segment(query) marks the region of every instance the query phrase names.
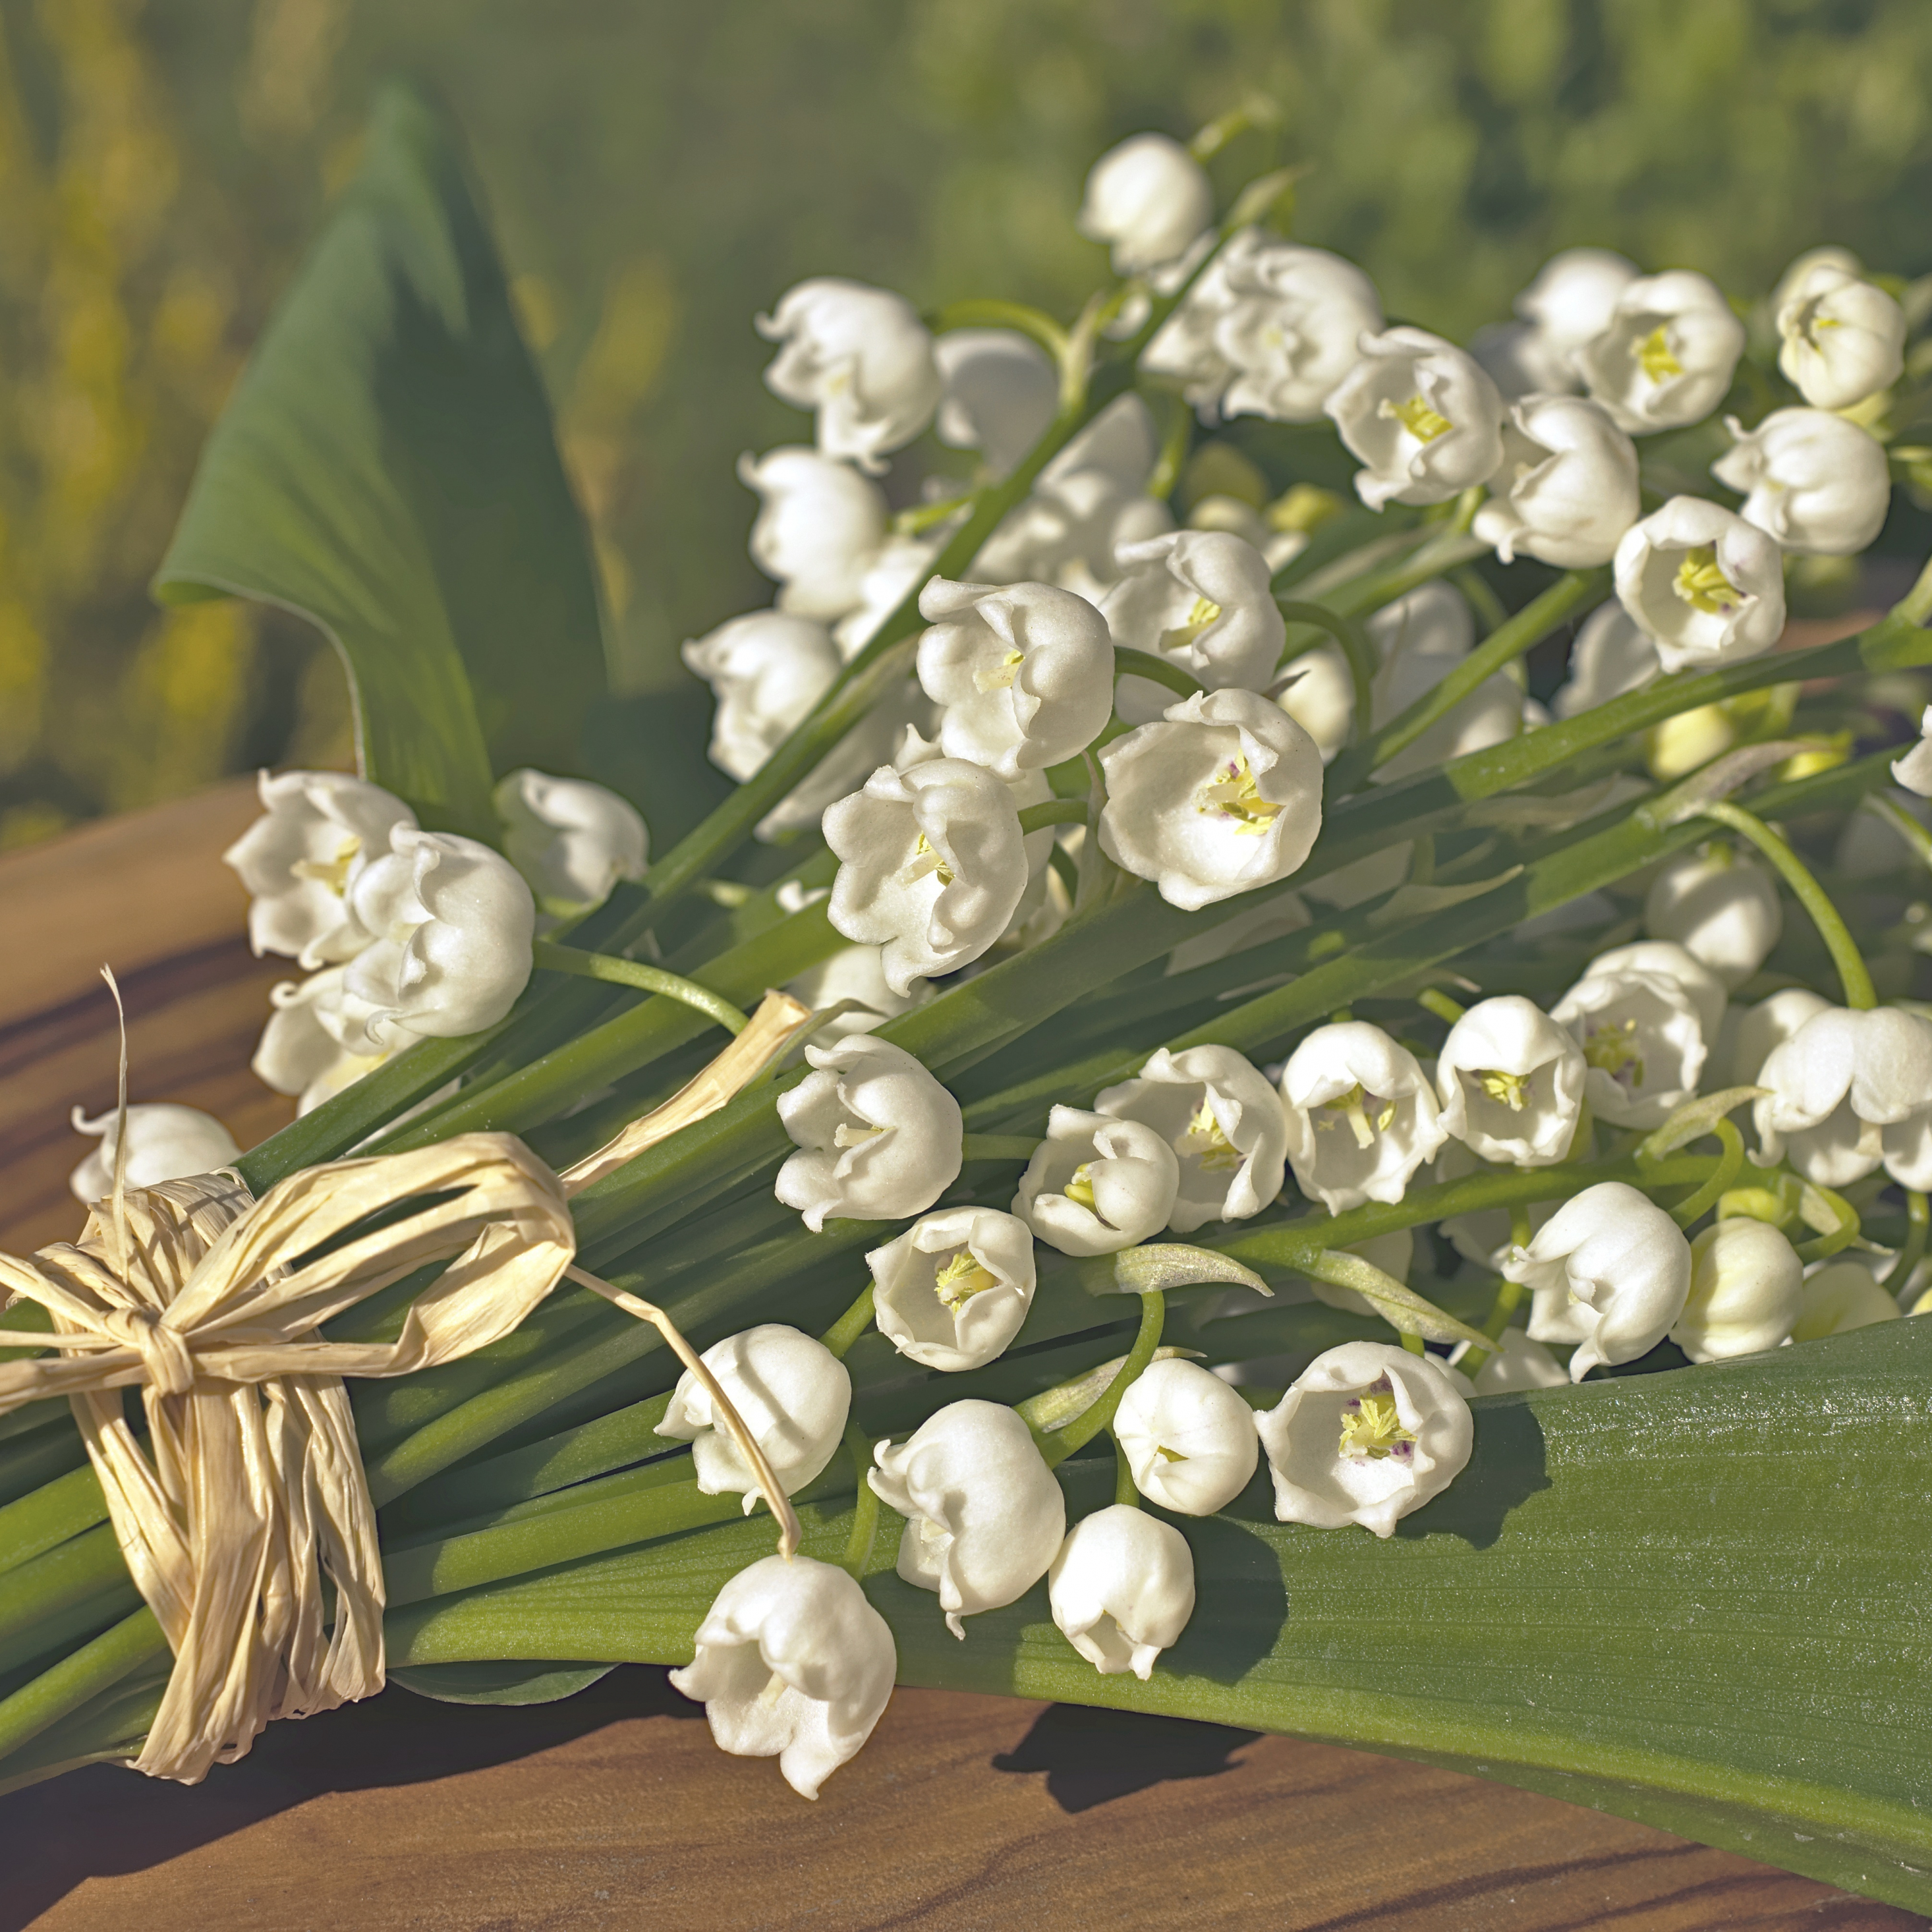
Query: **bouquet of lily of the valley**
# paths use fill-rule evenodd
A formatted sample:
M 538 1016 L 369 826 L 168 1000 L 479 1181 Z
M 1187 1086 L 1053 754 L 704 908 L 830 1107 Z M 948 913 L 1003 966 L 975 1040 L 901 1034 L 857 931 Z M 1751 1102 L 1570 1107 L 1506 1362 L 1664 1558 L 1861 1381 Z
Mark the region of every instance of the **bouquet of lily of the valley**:
M 1919 1327 L 1932 1178 L 1932 1009 L 1925 1008 L 1932 581 L 1899 568 L 1890 604 L 1799 649 L 1790 608 L 1870 600 L 1932 484 L 1932 293 L 1818 249 L 1758 299 L 1592 249 L 1564 254 L 1466 347 L 1385 315 L 1359 268 L 1292 238 L 1292 174 L 1239 178 L 1250 117 L 1124 142 L 1094 166 L 1077 220 L 1113 272 L 1070 321 L 992 298 L 922 315 L 897 294 L 833 278 L 800 284 L 756 320 L 802 440 L 741 464 L 776 601 L 684 646 L 716 700 L 710 754 L 737 788 L 666 850 L 646 828 L 684 819 L 677 705 L 609 698 L 592 564 L 498 265 L 436 117 L 400 92 L 213 435 L 158 586 L 166 600 L 242 595 L 305 614 L 338 647 L 354 692 L 360 772 L 265 774 L 262 818 L 232 850 L 256 948 L 290 958 L 255 1064 L 300 1117 L 247 1153 L 187 1110 L 122 1103 L 79 1174 L 82 1236 L 14 1261 L 0 1381 L 0 1780 L 106 1758 L 193 1780 L 265 1724 L 400 1683 L 459 1702 L 562 1697 L 624 1660 L 672 1664 L 727 1751 L 770 1757 L 806 1797 L 862 1747 L 897 1681 L 1000 1690 L 1297 1732 L 1461 1767 L 1637 1817 L 1904 1903 L 1932 1905 L 1932 1708 L 1916 1606 L 1932 1544 L 1932 1327 Z

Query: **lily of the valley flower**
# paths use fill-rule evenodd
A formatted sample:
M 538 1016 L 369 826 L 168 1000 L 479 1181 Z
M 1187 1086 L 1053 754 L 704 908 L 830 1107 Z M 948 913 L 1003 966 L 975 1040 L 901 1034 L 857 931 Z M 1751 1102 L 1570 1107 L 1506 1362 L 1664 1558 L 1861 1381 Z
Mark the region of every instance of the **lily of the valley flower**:
M 1155 884 L 1164 900 L 1189 911 L 1290 876 L 1304 863 L 1321 828 L 1321 755 L 1305 730 L 1268 700 L 1250 691 L 1224 690 L 1197 694 L 1168 707 L 1161 722 L 1142 725 L 1102 748 L 1099 754 L 1108 792 L 1098 831 L 1103 853 L 1123 869 Z
M 1288 1156 L 1300 1189 L 1335 1214 L 1369 1201 L 1400 1202 L 1417 1168 L 1432 1157 L 1446 1136 L 1435 1094 L 1415 1058 L 1378 1027 L 1352 1020 L 1318 1027 L 1300 1042 L 1283 1070 L 1281 1084 L 1288 1132 Z
M 1472 350 L 1512 399 L 1538 393 L 1552 394 L 1575 391 L 1582 386 L 1574 361 L 1576 352 L 1609 327 L 1622 292 L 1640 272 L 1625 257 L 1600 248 L 1576 247 L 1552 256 L 1513 304 L 1520 321 L 1480 332 Z
M 853 460 L 868 472 L 884 469 L 884 457 L 912 440 L 926 426 L 940 398 L 941 385 L 930 336 L 911 304 L 898 294 L 836 278 L 819 278 L 797 284 L 780 299 L 772 316 L 757 318 L 758 333 L 782 346 L 764 376 L 768 388 L 793 406 L 817 411 L 817 446 L 826 456 Z
M 814 1029 L 814 1036 L 822 1040 L 867 1034 L 910 1009 L 931 990 L 918 982 L 903 997 L 887 987 L 879 946 L 845 946 L 787 983 L 786 990 L 814 1012 L 821 1012 L 844 1002 L 853 1008 Z
M 1907 320 L 1900 304 L 1882 290 L 1836 261 L 1815 259 L 1783 283 L 1774 322 L 1781 341 L 1778 366 L 1809 404 L 1822 410 L 1846 410 L 1892 385 L 1902 373 Z
M 1932 1187 L 1932 1022 L 1892 1008 L 1863 1011 L 1830 1007 L 1807 1020 L 1763 1060 L 1756 1084 L 1772 1090 L 1754 1104 L 1755 1125 L 1766 1160 L 1784 1159 L 1805 1179 L 1833 1189 L 1849 1186 L 1882 1165 L 1900 1186 L 1922 1191 Z
M 264 770 L 257 784 L 265 813 L 223 856 L 253 897 L 248 921 L 253 950 L 293 956 L 307 970 L 352 958 L 372 936 L 356 916 L 349 898 L 350 884 L 364 868 L 388 853 L 394 832 L 416 826 L 415 815 L 399 798 L 366 781 L 337 772 L 292 771 L 272 776 Z
M 1017 1216 L 970 1205 L 926 1215 L 899 1237 L 866 1256 L 874 1283 L 876 1324 L 902 1355 L 926 1367 L 950 1372 L 981 1367 L 1003 1354 L 1023 1324 L 1033 1300 L 1036 1280 L 1031 1231 Z
M 1662 671 L 1656 644 L 1618 601 L 1600 605 L 1580 628 L 1571 650 L 1568 681 L 1555 694 L 1551 708 L 1558 719 L 1567 719 L 1642 686 Z
M 869 642 L 881 623 L 926 580 L 943 544 L 943 537 L 894 533 L 867 560 L 860 579 L 859 602 L 832 626 L 832 638 L 843 662 L 850 662 Z
M 1034 446 L 1052 418 L 1058 404 L 1058 376 L 1052 362 L 1036 343 L 1015 330 L 975 328 L 953 331 L 937 338 L 933 352 L 944 386 L 935 423 L 939 440 L 950 446 L 979 450 L 992 476 L 1002 478 L 1015 468 Z
M 1524 1167 L 1550 1166 L 1566 1158 L 1580 1118 L 1588 1070 L 1582 1052 L 1569 1032 L 1532 1001 L 1520 995 L 1504 995 L 1480 1001 L 1453 1024 L 1438 1058 L 1436 1078 L 1442 1102 L 1439 1124 L 1481 1159 Z
M 134 1103 L 126 1108 L 125 1185 L 141 1189 L 166 1180 L 199 1176 L 226 1167 L 238 1156 L 241 1148 L 220 1121 L 200 1110 L 175 1103 Z M 120 1138 L 117 1112 L 110 1108 L 91 1120 L 77 1106 L 70 1117 L 74 1132 L 98 1137 L 100 1144 L 74 1169 L 70 1178 L 70 1190 L 78 1200 L 89 1205 L 112 1193 Z
M 1790 1334 L 1792 1342 L 1805 1342 L 1900 1318 L 1901 1311 L 1897 1301 L 1862 1262 L 1841 1258 L 1815 1264 L 1808 1273 L 1802 1284 L 1800 1310 Z
M 1228 380 L 1218 407 L 1227 417 L 1250 414 L 1280 422 L 1312 422 L 1321 419 L 1325 403 L 1358 362 L 1360 338 L 1378 334 L 1384 326 L 1378 294 L 1370 278 L 1354 264 L 1328 251 L 1286 242 L 1250 246 L 1230 255 L 1225 274 L 1226 306 L 1212 324 L 1212 350 L 1228 368 Z
M 1354 712 L 1354 682 L 1346 658 L 1338 646 L 1326 644 L 1296 657 L 1286 669 L 1276 688 L 1276 702 L 1312 737 L 1324 764 L 1332 760 L 1347 741 Z
M 1676 943 L 1729 988 L 1736 988 L 1756 973 L 1776 944 L 1783 929 L 1782 908 L 1776 879 L 1767 867 L 1723 842 L 1678 854 L 1664 863 L 1652 881 L 1644 904 L 1645 930 L 1655 940 Z
M 1587 1189 L 1563 1204 L 1525 1247 L 1513 1247 L 1502 1270 L 1507 1279 L 1530 1286 L 1534 1296 L 1528 1334 L 1534 1341 L 1577 1344 L 1569 1367 L 1571 1381 L 1581 1382 L 1592 1366 L 1627 1363 L 1650 1352 L 1678 1320 L 1689 1290 L 1693 1264 L 1690 1245 L 1670 1216 L 1634 1186 L 1606 1181 Z
M 962 1617 L 1012 1603 L 1048 1571 L 1065 1538 L 1065 1510 L 1061 1490 L 1021 1417 L 1011 1408 L 986 1401 L 966 1400 L 938 1410 L 900 1448 L 881 1442 L 867 1480 L 883 1502 L 908 1520 L 901 1536 L 896 1571 L 907 1582 L 938 1593 L 950 1630 L 963 1639 Z
M 734 1756 L 777 1756 L 785 1780 L 802 1796 L 814 1799 L 826 1777 L 857 1754 L 889 1701 L 896 1672 L 896 1650 L 890 1628 L 848 1571 L 811 1558 L 772 1556 L 754 1562 L 725 1583 L 698 1629 L 693 1664 L 670 1673 L 670 1682 L 683 1695 L 704 1703 L 714 1740 Z
M 1277 1408 L 1256 1416 L 1256 1426 L 1273 1477 L 1277 1520 L 1328 1528 L 1356 1522 L 1385 1540 L 1400 1520 L 1443 1491 L 1467 1463 L 1473 1446 L 1473 1426 L 1468 1403 L 1448 1372 L 1432 1359 L 1382 1343 L 1348 1342 L 1317 1357 L 1291 1386 Z
M 1474 616 L 1466 599 L 1454 587 L 1437 579 L 1420 586 L 1378 611 L 1365 628 L 1381 661 L 1372 685 L 1372 723 L 1377 727 L 1389 723 L 1438 685 L 1468 656 L 1474 642 Z M 1377 767 L 1376 781 L 1385 783 L 1514 736 L 1520 727 L 1522 701 L 1521 691 L 1503 674 L 1493 674 L 1396 756 Z
M 1069 1533 L 1048 1573 L 1049 1604 L 1054 1622 L 1076 1649 L 1104 1676 L 1131 1671 L 1145 1682 L 1159 1654 L 1178 1642 L 1192 1614 L 1196 1599 L 1192 1552 L 1184 1537 L 1174 1527 L 1130 1504 L 1114 1504 L 1083 1519 Z
M 1280 1193 L 1284 1178 L 1287 1136 L 1280 1098 L 1266 1078 L 1246 1058 L 1230 1048 L 1210 1045 L 1188 1048 L 1177 1054 L 1161 1048 L 1135 1078 L 1100 1090 L 1094 1105 L 1098 1113 L 1146 1124 L 1165 1138 L 1179 1160 L 1179 1190 L 1167 1225 L 1174 1233 L 1189 1234 L 1210 1220 L 1247 1219 L 1268 1207 Z
M 840 1446 L 850 1406 L 850 1380 L 844 1364 L 821 1342 L 789 1325 L 765 1323 L 734 1335 L 704 1351 L 700 1357 L 748 1429 L 785 1494 L 793 1495 L 822 1472 Z M 693 1370 L 685 1370 L 656 1433 L 692 1444 L 697 1482 L 702 1494 L 742 1494 L 747 1515 L 760 1500 L 758 1478 L 715 1409 L 711 1394 Z
M 1150 1363 L 1123 1394 L 1112 1428 L 1139 1492 L 1164 1508 L 1193 1516 L 1210 1516 L 1239 1495 L 1254 1473 L 1259 1454 L 1252 1412 L 1234 1388 L 1196 1363 L 1173 1358 Z
M 1568 1028 L 1582 1050 L 1587 1066 L 1586 1096 L 1600 1118 L 1622 1126 L 1654 1127 L 1696 1090 L 1722 1021 L 1725 998 L 1722 983 L 1681 946 L 1660 940 L 1618 948 L 1598 957 L 1552 1010 L 1552 1019 Z
M 1570 1379 L 1567 1371 L 1543 1343 L 1531 1340 L 1523 1330 L 1505 1328 L 1494 1348 L 1471 1380 L 1474 1394 L 1484 1395 L 1565 1385 Z M 1460 1368 L 1472 1345 L 1460 1342 L 1448 1358 L 1450 1367 Z
M 1114 1252 L 1144 1240 L 1166 1225 L 1174 1210 L 1180 1182 L 1179 1160 L 1166 1138 L 1148 1125 L 1056 1104 L 1050 1110 L 1046 1137 L 1038 1145 L 1020 1180 L 1012 1209 L 1040 1239 L 1066 1254 L 1083 1256 Z
M 752 556 L 760 570 L 779 583 L 778 608 L 830 623 L 860 604 L 864 575 L 886 537 L 890 513 L 882 491 L 849 464 L 801 446 L 788 446 L 739 460 L 738 476 L 761 500 L 748 544 Z
M 840 658 L 824 624 L 812 619 L 776 610 L 754 612 L 726 621 L 703 638 L 684 644 L 682 656 L 688 669 L 711 685 L 717 704 L 709 754 L 712 763 L 740 782 L 752 777 L 828 689 L 840 669 Z
M 1748 434 L 1735 417 L 1725 419 L 1736 446 L 1711 466 L 1713 476 L 1746 497 L 1739 513 L 1745 520 L 1763 530 L 1786 551 L 1846 556 L 1866 549 L 1878 536 L 1890 505 L 1890 477 L 1886 450 L 1872 435 L 1858 424 L 1822 410 L 1792 408 L 1774 412 Z
M 1922 739 L 1891 765 L 1894 779 L 1908 790 L 1922 796 L 1932 796 L 1932 706 L 1928 706 L 1922 716 Z
M 1606 564 L 1640 512 L 1637 455 L 1634 445 L 1601 405 L 1582 398 L 1540 394 L 1514 404 L 1502 429 L 1502 464 L 1490 483 L 1492 499 L 1478 512 L 1473 530 L 1508 563 L 1520 554 L 1568 569 Z
M 773 1192 L 781 1203 L 800 1210 L 808 1228 L 820 1232 L 828 1216 L 865 1220 L 904 1220 L 926 1211 L 958 1176 L 962 1162 L 962 1119 L 958 1101 L 914 1057 L 887 1042 L 857 1035 L 829 1048 L 806 1047 L 806 1057 L 813 1071 L 777 1101 L 779 1118 L 799 1151 L 788 1158 L 776 1177 Z
M 506 827 L 506 854 L 525 878 L 545 913 L 563 917 L 602 904 L 619 880 L 641 878 L 649 856 L 649 833 L 643 818 L 628 802 L 608 788 L 586 781 L 556 778 L 526 768 L 512 772 L 499 782 L 494 795 L 495 809 Z
M 1631 617 L 1654 641 L 1664 669 L 1706 668 L 1755 656 L 1774 646 L 1784 628 L 1786 611 L 1781 556 L 1777 543 L 1756 526 L 1706 499 L 1679 496 L 1630 528 L 1616 548 L 1614 567 L 1617 596 Z
M 1204 170 L 1184 146 L 1166 135 L 1150 132 L 1132 136 L 1103 154 L 1089 173 L 1076 226 L 1087 238 L 1110 245 L 1114 273 L 1128 277 L 1158 268 L 1185 255 L 1214 218 L 1214 192 Z
M 337 966 L 314 974 L 301 982 L 284 982 L 270 990 L 272 1010 L 251 1062 L 251 1070 L 272 1090 L 296 1097 L 298 1115 L 306 1114 L 411 1043 L 419 1036 L 391 1019 L 378 1040 L 368 1030 L 379 1007 L 350 992 L 346 967 Z
M 1783 988 L 1750 1008 L 1737 1010 L 1735 1024 L 1728 1032 L 1730 1060 L 1726 1076 L 1730 1084 L 1759 1084 L 1759 1073 L 1772 1050 L 1793 1036 L 1814 1016 L 1832 1010 L 1830 1002 L 1806 987 Z
M 1620 427 L 1633 435 L 1686 425 L 1709 415 L 1727 392 L 1746 340 L 1746 329 L 1714 282 L 1694 271 L 1678 270 L 1632 280 L 1623 287 L 1606 326 L 1576 352 L 1576 365 L 1588 394 L 1606 406 Z
M 1379 510 L 1391 502 L 1419 505 L 1444 502 L 1494 475 L 1502 460 L 1502 400 L 1492 380 L 1474 359 L 1444 338 L 1413 327 L 1399 326 L 1360 338 L 1360 358 L 1327 399 L 1323 410 L 1335 422 L 1343 442 L 1364 466 L 1354 478 L 1358 494 L 1370 508 Z
M 1720 1220 L 1692 1242 L 1693 1270 L 1687 1300 L 1670 1335 L 1690 1360 L 1698 1364 L 1776 1348 L 1790 1335 L 1800 1314 L 1803 1266 L 1785 1235 L 1767 1223 L 1747 1217 Z
M 945 756 L 979 764 L 1008 781 L 1076 757 L 1100 734 L 1112 712 L 1114 646 L 1106 621 L 1085 598 L 1042 583 L 1024 583 L 1000 588 L 933 579 L 921 592 L 920 608 L 933 626 L 920 640 L 917 657 L 919 680 L 928 697 L 943 706 L 938 741 Z

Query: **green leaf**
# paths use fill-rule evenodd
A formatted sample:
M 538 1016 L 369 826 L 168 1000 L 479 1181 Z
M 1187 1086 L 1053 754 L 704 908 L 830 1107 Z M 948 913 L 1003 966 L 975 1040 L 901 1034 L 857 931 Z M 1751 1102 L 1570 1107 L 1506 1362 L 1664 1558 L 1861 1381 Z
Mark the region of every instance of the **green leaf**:
M 362 169 L 334 206 L 210 437 L 154 590 L 168 604 L 237 594 L 307 616 L 334 643 L 351 678 L 363 771 L 408 800 L 426 824 L 494 839 L 491 776 L 524 764 L 563 773 L 581 769 L 579 733 L 605 682 L 598 604 L 586 532 L 562 472 L 542 384 L 515 327 L 503 274 L 446 125 L 418 95 L 393 85 L 376 101 Z
M 1199 1286 L 1229 1285 L 1247 1287 L 1268 1297 L 1274 1292 L 1259 1274 L 1221 1252 L 1180 1243 L 1148 1243 L 1081 1262 L 1075 1270 L 1088 1293 L 1096 1296 L 1165 1292 Z
M 481 1662 L 390 1668 L 388 1681 L 425 1699 L 460 1704 L 526 1706 L 560 1701 L 578 1694 L 610 1674 L 615 1665 L 538 1662 L 500 1663 Z

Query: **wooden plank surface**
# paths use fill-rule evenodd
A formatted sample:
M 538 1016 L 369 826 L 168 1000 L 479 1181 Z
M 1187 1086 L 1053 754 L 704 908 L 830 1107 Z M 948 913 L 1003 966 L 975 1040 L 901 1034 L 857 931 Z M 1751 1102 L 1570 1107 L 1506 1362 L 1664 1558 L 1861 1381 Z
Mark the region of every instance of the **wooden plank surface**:
M 584 1932 L 913 1929 L 1284 1928 L 1284 1932 L 1529 1932 L 1609 1926 L 1670 1932 L 1903 1932 L 1928 1920 L 1636 1825 L 1479 1780 L 1326 1746 L 1195 1724 L 946 1692 L 900 1690 L 868 1748 L 809 1804 L 791 1794 L 771 1763 L 726 1758 L 660 1670 L 634 1667 L 560 1705 L 516 1711 L 432 1705 L 393 1689 L 363 1707 L 272 1729 L 248 1760 L 189 1790 L 100 1766 L 0 1799 L 0 1932 Z M 0 858 L 0 1244 L 15 1252 L 78 1228 L 65 1178 L 87 1146 L 67 1126 L 68 1107 L 111 1102 L 116 1062 L 112 1004 L 94 975 L 104 958 L 122 972 L 130 1012 L 134 1096 L 206 1107 L 248 1144 L 288 1118 L 288 1105 L 254 1083 L 246 1063 L 286 962 L 255 962 L 242 939 L 242 898 L 217 856 L 252 814 L 248 788 L 230 787 Z

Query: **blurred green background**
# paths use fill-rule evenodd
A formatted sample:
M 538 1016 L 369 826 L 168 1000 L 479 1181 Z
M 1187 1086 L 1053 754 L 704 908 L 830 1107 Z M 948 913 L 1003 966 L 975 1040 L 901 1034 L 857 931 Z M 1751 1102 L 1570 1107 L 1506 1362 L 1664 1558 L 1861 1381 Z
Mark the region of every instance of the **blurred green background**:
M 1298 232 L 1363 262 L 1396 314 L 1460 336 L 1496 316 L 1552 249 L 1583 242 L 1619 248 L 1647 267 L 1698 266 L 1748 297 L 1800 248 L 1829 238 L 1908 274 L 1932 268 L 1932 5 L 1923 0 L 0 0 L 0 844 L 17 844 L 264 762 L 344 762 L 347 729 L 338 673 L 297 625 L 220 603 L 160 614 L 146 596 L 203 434 L 356 148 L 372 82 L 398 68 L 424 79 L 463 125 L 557 410 L 567 462 L 598 538 L 620 688 L 640 694 L 678 683 L 677 644 L 770 596 L 743 550 L 753 505 L 732 472 L 736 455 L 809 433 L 763 389 L 752 315 L 802 276 L 834 272 L 892 284 L 923 304 L 997 293 L 1070 312 L 1102 264 L 1070 225 L 1086 167 L 1114 140 L 1150 126 L 1181 134 L 1252 94 L 1284 112 L 1273 156 L 1252 136 L 1230 149 L 1223 171 L 1305 161 Z

